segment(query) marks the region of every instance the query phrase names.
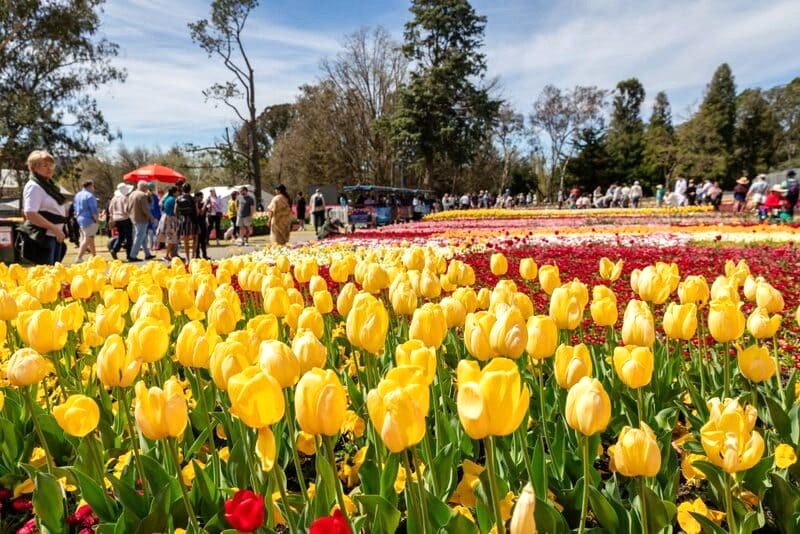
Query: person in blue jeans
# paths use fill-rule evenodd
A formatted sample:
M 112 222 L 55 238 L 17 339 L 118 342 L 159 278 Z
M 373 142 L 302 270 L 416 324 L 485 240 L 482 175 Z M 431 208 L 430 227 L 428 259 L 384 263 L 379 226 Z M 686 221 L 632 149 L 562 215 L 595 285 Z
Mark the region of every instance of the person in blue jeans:
M 151 199 L 151 214 L 157 222 L 148 224 L 147 235 L 147 240 L 150 250 L 157 250 L 160 248 L 156 238 L 158 223 L 161 218 L 161 212 L 160 199 L 153 181 L 148 184 L 148 189 Z
M 96 256 L 95 243 L 95 239 L 98 229 L 98 207 L 97 200 L 94 194 L 94 184 L 92 180 L 87 180 L 83 182 L 83 189 L 75 195 L 73 202 L 74 211 L 80 230 L 80 243 L 77 255 L 77 263 L 83 262 L 83 254 L 87 252 L 92 256 Z
M 137 183 L 137 190 L 130 195 L 129 214 L 134 226 L 134 240 L 128 260 L 132 262 L 139 261 L 138 254 L 140 248 L 144 248 L 145 259 L 150 260 L 156 257 L 151 253 L 147 243 L 147 231 L 149 223 L 155 225 L 159 222 L 151 215 L 151 199 L 148 190 L 148 184 L 144 180 Z

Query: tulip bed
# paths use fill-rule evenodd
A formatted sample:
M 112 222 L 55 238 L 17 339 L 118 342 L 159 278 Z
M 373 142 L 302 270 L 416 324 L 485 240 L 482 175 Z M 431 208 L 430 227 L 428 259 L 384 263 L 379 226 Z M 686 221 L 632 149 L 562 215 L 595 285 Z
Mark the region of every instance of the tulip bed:
M 755 226 L 725 219 L 697 221 L 707 214 L 641 212 L 640 220 L 593 214 L 554 221 L 529 213 L 517 218 L 457 218 L 360 232 L 324 243 L 272 249 L 214 262 L 133 265 L 94 259 L 81 265 L 31 268 L 0 265 L 0 510 L 0 532 L 16 532 L 514 532 L 798 532 L 800 417 L 797 229 L 791 226 Z

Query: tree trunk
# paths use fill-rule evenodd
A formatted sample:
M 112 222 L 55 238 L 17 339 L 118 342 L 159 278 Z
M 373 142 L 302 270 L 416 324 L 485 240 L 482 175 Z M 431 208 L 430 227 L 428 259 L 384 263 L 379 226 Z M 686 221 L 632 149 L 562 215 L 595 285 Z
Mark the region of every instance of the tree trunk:
M 423 184 L 426 189 L 430 189 L 432 182 L 433 177 L 434 161 L 433 152 L 425 152 L 425 167 L 424 184 Z
M 248 106 L 250 118 L 249 132 L 250 142 L 250 153 L 251 167 L 255 189 L 256 207 L 262 202 L 262 185 L 261 180 L 260 157 L 258 150 L 256 126 L 256 117 L 254 72 L 250 67 L 248 80 L 249 84 L 249 93 Z

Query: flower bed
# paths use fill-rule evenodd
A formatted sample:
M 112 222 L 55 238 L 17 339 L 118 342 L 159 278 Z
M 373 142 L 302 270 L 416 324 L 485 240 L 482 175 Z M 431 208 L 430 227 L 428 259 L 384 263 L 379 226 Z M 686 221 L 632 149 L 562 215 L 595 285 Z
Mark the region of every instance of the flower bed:
M 5 340 L 0 368 L 0 531 L 104 532 L 207 531 L 434 532 L 530 532 L 534 521 L 540 532 L 598 531 L 653 532 L 678 527 L 688 532 L 794 531 L 798 492 L 798 306 L 796 230 L 791 227 L 695 224 L 694 220 L 599 224 L 590 218 L 569 218 L 547 228 L 531 219 L 434 221 L 357 233 L 323 243 L 278 247 L 210 263 L 135 266 L 98 259 L 72 267 L 0 268 L 0 338 Z

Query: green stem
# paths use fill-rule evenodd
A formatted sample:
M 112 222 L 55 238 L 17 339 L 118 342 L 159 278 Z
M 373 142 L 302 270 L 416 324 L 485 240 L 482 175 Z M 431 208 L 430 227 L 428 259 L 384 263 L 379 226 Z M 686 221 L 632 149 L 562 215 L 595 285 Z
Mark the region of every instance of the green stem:
M 786 402 L 784 388 L 782 384 L 781 372 L 781 368 L 780 361 L 778 355 L 778 349 L 777 336 L 773 334 L 773 356 L 775 360 L 776 368 L 776 372 L 775 376 L 776 384 L 781 400 L 781 407 L 785 409 L 786 407 Z
M 738 534 L 738 529 L 736 523 L 733 505 L 732 490 L 730 482 L 731 476 L 726 473 L 725 476 L 725 494 L 726 516 L 729 534 Z
M 45 452 L 46 462 L 48 473 L 52 473 L 54 467 L 53 463 L 53 459 L 38 420 L 34 411 L 34 405 L 32 397 L 33 395 L 33 386 L 27 386 L 23 395 L 24 400 L 34 426 L 34 428 L 42 447 Z
M 636 388 L 637 396 L 637 403 L 638 417 L 640 425 L 645 421 L 645 408 L 643 398 L 642 386 L 638 388 Z
M 693 352 L 696 357 L 696 365 L 700 378 L 700 388 L 701 396 L 704 400 L 706 398 L 705 389 L 705 359 L 702 355 L 706 354 L 704 348 L 701 348 L 699 352 L 695 351 Z M 689 341 L 686 341 L 688 349 L 691 351 L 691 345 Z
M 588 511 L 588 496 L 589 474 L 589 445 L 587 436 L 578 436 L 583 441 L 582 445 L 583 481 L 581 508 L 581 516 L 578 534 L 583 534 L 585 531 L 585 524 Z
M 434 469 L 432 469 L 435 464 L 435 457 L 430 444 L 429 434 L 427 431 L 423 437 L 423 449 L 424 449 L 430 471 L 431 476 L 430 478 L 433 492 L 438 498 L 439 496 L 438 485 Z
M 417 501 L 417 496 L 412 488 L 410 467 L 407 456 L 407 451 L 403 451 L 400 453 L 403 463 L 403 467 L 406 472 L 406 481 L 404 489 L 406 504 L 406 509 L 408 516 L 408 520 L 410 523 L 412 512 L 415 520 L 419 528 L 423 528 L 423 518 L 421 517 L 419 505 Z
M 305 503 L 309 503 L 309 498 L 300 460 L 294 440 L 296 439 L 296 434 L 294 409 L 294 405 L 291 401 L 289 394 L 288 388 L 284 390 L 284 395 L 286 407 L 286 420 L 292 442 L 290 447 L 292 452 L 293 462 L 299 486 Z
M 499 499 L 496 475 L 495 453 L 491 435 L 483 439 L 486 452 L 486 464 L 489 474 L 489 496 L 492 503 L 495 518 L 495 522 L 498 534 L 505 534 L 506 530 L 501 511 Z
M 203 380 L 198 370 L 190 369 L 189 372 L 193 373 L 197 387 L 197 394 L 199 407 L 203 417 L 208 433 L 208 441 L 212 459 L 217 457 L 216 447 L 214 439 L 214 429 L 208 409 L 206 407 L 206 403 Z M 221 463 L 217 461 L 212 473 L 214 485 L 218 488 L 222 479 L 221 468 Z
M 298 531 L 295 525 L 293 514 L 290 508 L 287 496 L 286 490 L 281 482 L 277 472 L 278 466 L 277 464 L 273 466 L 272 473 L 274 482 L 278 487 L 284 507 L 285 516 L 289 526 L 290 532 L 294 533 Z
M 97 442 L 92 434 L 86 435 L 87 446 L 93 462 L 95 464 L 93 469 L 98 480 L 103 480 L 104 476 L 105 466 L 102 455 L 97 446 Z
M 341 483 L 337 478 L 334 482 L 336 491 L 337 499 L 341 512 L 351 531 L 353 531 L 353 529 L 347 510 Z M 327 450 L 328 459 L 333 470 L 336 471 L 336 466 L 333 442 L 331 436 L 322 436 L 323 441 Z
M 518 429 L 518 438 L 519 436 L 522 451 L 527 473 L 530 481 L 534 488 L 537 486 L 536 482 L 534 480 L 534 476 L 532 463 L 528 452 L 527 443 L 527 430 L 525 425 L 521 424 Z
M 729 348 L 729 342 L 724 343 L 723 366 L 723 378 L 724 382 L 723 389 L 723 400 L 730 397 L 730 376 L 729 369 L 730 365 Z
M 175 466 L 182 497 L 189 519 L 190 524 L 195 532 L 201 532 L 198 520 L 189 499 L 187 490 L 183 483 L 178 450 L 177 439 L 173 438 L 166 438 L 165 444 L 171 455 Z
M 422 475 L 423 475 L 422 463 L 419 458 L 414 447 L 413 446 L 410 450 L 414 464 L 416 476 L 416 484 L 419 496 L 421 513 L 423 518 L 427 518 L 428 516 Z M 426 521 L 423 525 L 423 533 L 427 528 Z M 430 466 L 432 469 L 432 464 Z
M 124 389 L 117 387 L 117 394 L 125 414 L 125 418 L 131 442 L 135 465 L 146 496 L 150 494 L 150 489 L 140 456 L 139 451 L 139 443 L 138 434 L 135 429 L 133 423 L 130 406 Z
M 646 499 L 646 492 L 645 494 L 646 482 L 645 477 L 639 477 L 639 491 L 641 514 L 642 524 L 643 530 L 643 534 L 648 534 L 649 530 L 648 521 Z
M 547 434 L 546 423 L 547 418 L 546 413 L 546 408 L 544 394 L 544 380 L 543 375 L 544 371 L 545 359 L 540 360 L 538 379 L 538 387 L 540 410 L 540 420 L 542 433 L 543 445 L 546 451 L 551 451 Z
M 420 479 L 419 472 L 417 472 L 417 484 L 412 481 L 412 467 L 408 458 L 409 450 L 405 450 L 400 453 L 402 457 L 404 468 L 406 472 L 406 488 L 409 489 L 409 494 L 413 495 L 412 500 L 416 502 L 411 503 L 407 502 L 407 508 L 410 515 L 412 507 L 418 522 L 417 526 L 423 534 L 427 531 L 426 516 L 421 488 L 418 484 Z

